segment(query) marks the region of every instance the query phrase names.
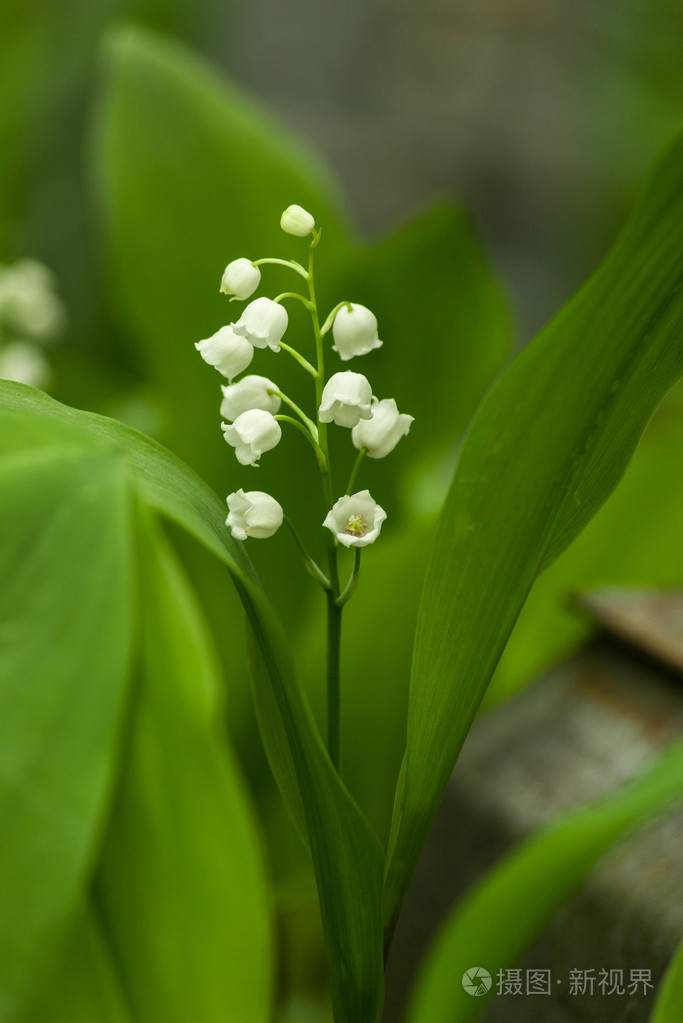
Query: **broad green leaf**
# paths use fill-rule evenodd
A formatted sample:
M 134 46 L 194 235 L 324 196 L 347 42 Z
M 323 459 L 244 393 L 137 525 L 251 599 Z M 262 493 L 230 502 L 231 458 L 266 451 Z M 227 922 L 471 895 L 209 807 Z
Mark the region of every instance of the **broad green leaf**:
M 222 1023 L 227 1019 L 264 1023 L 269 1020 L 272 985 L 269 915 L 263 862 L 255 829 L 242 784 L 220 728 L 219 680 L 202 615 L 181 571 L 160 536 L 149 524 L 139 531 L 141 649 L 126 751 L 97 872 L 97 902 L 133 1017 L 141 1023 L 161 1019 L 177 1023 L 193 1018 L 204 1023 Z
M 470 893 L 450 916 L 432 948 L 418 981 L 407 1023 L 465 1023 L 478 1017 L 490 1000 L 491 995 L 475 998 L 463 990 L 462 976 L 471 965 L 484 964 L 492 976 L 515 963 L 559 907 L 569 898 L 595 863 L 624 834 L 683 796 L 683 746 L 679 742 L 662 755 L 645 774 L 611 797 L 567 815 L 524 843 Z M 677 1014 L 669 1019 L 680 1019 L 680 1001 L 677 1002 Z
M 683 943 L 678 949 L 666 973 L 655 1004 L 649 1023 L 678 1023 L 683 1002 Z
M 29 387 L 0 380 L 0 452 L 71 441 L 113 449 L 126 457 L 128 470 L 143 501 L 184 527 L 226 563 L 244 606 L 264 669 L 254 673 L 255 696 L 264 728 L 263 742 L 277 781 L 294 817 L 302 806 L 316 874 L 330 957 L 331 984 L 339 1023 L 366 1023 L 376 1017 L 382 997 L 383 976 L 381 950 L 380 894 L 383 859 L 381 846 L 333 769 L 291 667 L 288 646 L 283 631 L 249 568 L 249 561 L 224 527 L 222 502 L 191 471 L 165 449 L 130 428 L 103 417 L 69 409 Z
M 128 492 L 123 462 L 116 454 L 88 453 L 74 446 L 13 454 L 0 459 L 0 833 L 0 1018 L 10 1019 L 21 1010 L 25 998 L 66 927 L 88 875 L 109 792 L 129 674 L 131 649 L 131 554 Z
M 440 522 L 419 611 L 411 681 L 407 746 L 393 825 L 392 854 L 386 885 L 386 923 L 390 933 L 404 893 L 459 750 L 516 619 L 537 574 L 567 546 L 616 485 L 651 414 L 683 369 L 683 141 L 679 138 L 658 167 L 618 244 L 603 266 L 574 299 L 517 358 L 490 393 L 472 424 Z
M 681 580 L 680 564 L 670 553 L 679 546 L 683 516 L 683 475 L 680 470 L 683 441 L 683 388 L 679 385 L 667 397 L 647 429 L 624 478 L 613 495 L 567 551 L 537 579 L 513 631 L 482 704 L 482 709 L 508 696 L 574 648 L 594 631 L 594 624 L 572 606 L 572 597 L 583 590 L 608 585 L 674 585 Z

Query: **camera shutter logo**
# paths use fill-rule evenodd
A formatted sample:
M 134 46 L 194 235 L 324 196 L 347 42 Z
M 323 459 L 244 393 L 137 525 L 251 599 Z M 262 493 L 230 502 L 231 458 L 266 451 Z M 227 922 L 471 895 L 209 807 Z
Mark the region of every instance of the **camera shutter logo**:
M 472 967 L 467 970 L 463 976 L 462 983 L 464 990 L 469 994 L 473 996 L 483 996 L 490 990 L 492 983 L 492 979 L 490 973 L 485 969 L 481 967 Z

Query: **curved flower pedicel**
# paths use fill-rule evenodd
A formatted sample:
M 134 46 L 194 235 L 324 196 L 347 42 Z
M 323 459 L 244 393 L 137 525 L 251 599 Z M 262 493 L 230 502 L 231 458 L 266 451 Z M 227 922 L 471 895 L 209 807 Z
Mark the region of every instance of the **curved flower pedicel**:
M 245 338 L 238 335 L 234 332 L 231 326 L 224 326 L 210 337 L 195 343 L 195 347 L 199 352 L 205 362 L 216 369 L 225 377 L 230 380 L 246 369 L 253 359 L 254 349 Z
M 244 540 L 248 537 L 263 539 L 271 537 L 282 525 L 284 515 L 282 507 L 272 496 L 260 491 L 245 492 L 241 489 L 228 496 L 227 501 L 229 512 L 226 523 L 234 539 Z
M 270 412 L 258 409 L 251 409 L 240 414 L 233 424 L 221 423 L 226 442 L 235 448 L 235 453 L 238 461 L 244 465 L 257 466 L 262 453 L 272 449 L 278 444 L 281 438 L 281 427 Z
M 275 415 L 279 411 L 281 400 L 277 393 L 278 389 L 276 384 L 267 378 L 257 375 L 250 375 L 244 377 L 236 383 L 226 386 L 221 385 L 223 399 L 220 408 L 220 413 L 223 419 L 234 421 L 243 413 L 251 409 L 259 409 Z
M 333 421 L 340 426 L 350 428 L 355 426 L 362 419 L 370 419 L 371 413 L 372 388 L 368 381 L 363 375 L 350 371 L 343 371 L 333 375 L 324 388 L 319 411 L 320 422 L 328 423 Z
M 331 531 L 339 543 L 346 547 L 364 547 L 374 542 L 379 535 L 381 527 L 387 516 L 385 511 L 374 500 L 367 489 L 351 495 L 346 495 L 337 500 L 322 524 Z
M 380 399 L 372 398 L 371 418 L 359 421 L 352 429 L 352 441 L 355 447 L 375 459 L 383 458 L 394 450 L 399 440 L 409 432 L 414 417 L 406 414 L 399 414 L 395 399 Z
M 377 319 L 371 311 L 360 304 L 349 303 L 342 306 L 336 314 L 332 327 L 332 332 L 335 343 L 332 347 L 339 355 L 343 362 L 354 357 L 364 355 L 382 346 L 383 342 L 379 340 Z
M 231 325 L 234 333 L 247 339 L 248 342 L 256 348 L 270 348 L 276 352 L 280 350 L 280 342 L 287 328 L 288 322 L 288 315 L 286 309 L 280 304 L 266 297 L 260 297 L 249 304 L 244 310 L 239 320 Z

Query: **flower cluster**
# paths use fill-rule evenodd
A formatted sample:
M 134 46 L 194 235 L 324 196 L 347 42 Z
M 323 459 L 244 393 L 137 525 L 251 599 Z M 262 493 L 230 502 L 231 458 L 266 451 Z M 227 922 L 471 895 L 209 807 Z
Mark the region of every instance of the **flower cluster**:
M 65 316 L 64 308 L 56 293 L 53 275 L 48 268 L 36 260 L 24 258 L 11 265 L 0 265 L 0 377 L 15 380 L 43 388 L 48 383 L 51 373 L 50 365 L 43 351 L 43 346 L 52 342 L 63 327 Z
M 249 300 L 261 283 L 261 265 L 271 263 L 288 266 L 307 281 L 309 297 L 289 292 L 275 298 L 259 297 L 249 302 L 237 319 L 195 345 L 203 359 L 227 379 L 220 408 L 223 435 L 242 465 L 257 466 L 262 455 L 280 443 L 282 421 L 294 422 L 307 436 L 315 450 L 330 508 L 322 524 L 333 534 L 335 546 L 362 548 L 375 540 L 387 515 L 366 489 L 350 494 L 361 460 L 366 456 L 372 459 L 385 458 L 409 430 L 414 417 L 399 412 L 394 398 L 379 399 L 373 395 L 371 384 L 363 374 L 349 370 L 338 371 L 325 380 L 324 345 L 327 332 L 332 331 L 332 349 L 344 363 L 381 347 L 375 315 L 363 305 L 346 301 L 337 304 L 320 328 L 313 281 L 312 257 L 321 235 L 311 214 L 295 204 L 283 212 L 279 225 L 286 233 L 300 237 L 312 236 L 308 270 L 293 260 L 239 258 L 226 265 L 219 289 L 233 301 Z M 309 418 L 271 379 L 254 374 L 235 379 L 248 368 L 256 348 L 291 354 L 314 379 L 316 388 L 316 419 Z M 267 493 L 239 490 L 229 495 L 227 525 L 235 539 L 264 538 L 274 535 L 286 517 L 280 504 Z M 328 423 L 349 430 L 358 455 L 347 493 L 333 503 L 327 436 Z M 283 341 L 289 323 L 284 299 L 299 299 L 311 313 L 316 343 L 317 367 Z M 279 414 L 283 401 L 298 418 Z M 314 574 L 327 582 L 316 565 Z

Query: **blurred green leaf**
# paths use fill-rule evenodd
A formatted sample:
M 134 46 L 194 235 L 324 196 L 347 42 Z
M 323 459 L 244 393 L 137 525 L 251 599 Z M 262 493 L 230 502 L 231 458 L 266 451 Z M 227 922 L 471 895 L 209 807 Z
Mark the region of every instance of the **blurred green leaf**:
M 102 937 L 95 913 L 91 906 L 84 903 L 76 913 L 51 970 L 42 977 L 41 983 L 34 986 L 24 1012 L 19 1018 L 20 1023 L 122 1023 L 133 1023 L 124 999 L 110 951 Z
M 683 1002 L 683 943 L 678 949 L 666 973 L 655 1004 L 649 1023 L 678 1023 Z
M 90 453 L 73 446 L 13 454 L 0 459 L 0 634 L 0 818 L 2 822 L 0 869 L 3 893 L 0 902 L 0 1016 L 7 1020 L 20 1010 L 28 990 L 67 925 L 89 871 L 109 791 L 130 667 L 132 578 L 128 490 L 123 461 L 115 454 Z
M 258 659 L 266 670 L 254 671 L 254 687 L 265 747 L 278 782 L 294 816 L 302 804 L 316 875 L 328 945 L 333 996 L 341 1023 L 363 1023 L 375 1019 L 382 997 L 383 977 L 381 947 L 380 901 L 383 857 L 380 844 L 333 769 L 291 667 L 289 649 L 284 633 L 250 568 L 248 559 L 224 527 L 221 501 L 190 470 L 164 448 L 129 427 L 89 413 L 66 408 L 35 389 L 0 380 L 0 451 L 75 441 L 109 447 L 126 456 L 129 471 L 144 502 L 184 526 L 228 566 L 256 640 Z
M 678 229 L 683 213 L 683 140 L 678 139 L 656 170 L 619 243 L 597 274 L 514 362 L 487 397 L 469 432 L 441 519 L 420 605 L 411 681 L 407 746 L 393 824 L 392 857 L 386 884 L 386 921 L 389 934 L 442 793 L 472 720 L 535 576 L 571 542 L 616 485 L 653 410 L 683 370 L 683 233 Z
M 475 999 L 462 987 L 462 976 L 472 964 L 483 963 L 492 976 L 514 964 L 561 904 L 569 898 L 600 856 L 628 831 L 681 798 L 683 790 L 683 745 L 678 743 L 661 756 L 645 774 L 620 791 L 606 799 L 565 816 L 524 843 L 478 885 L 448 919 L 429 954 L 416 987 L 407 1023 L 466 1023 L 477 1018 L 486 1007 L 495 991 Z M 680 1000 L 671 1021 L 680 1019 Z
M 160 534 L 144 521 L 138 548 L 140 569 L 141 651 L 134 705 L 120 778 L 97 873 L 96 887 L 103 924 L 135 1020 L 185 1023 L 190 1018 L 208 1023 L 232 1019 L 258 1023 L 269 1021 L 272 984 L 269 914 L 262 856 L 243 787 L 219 727 L 219 680 L 202 616 L 188 585 Z

